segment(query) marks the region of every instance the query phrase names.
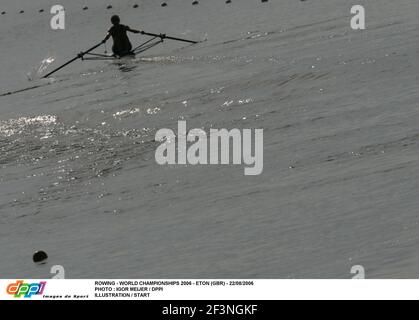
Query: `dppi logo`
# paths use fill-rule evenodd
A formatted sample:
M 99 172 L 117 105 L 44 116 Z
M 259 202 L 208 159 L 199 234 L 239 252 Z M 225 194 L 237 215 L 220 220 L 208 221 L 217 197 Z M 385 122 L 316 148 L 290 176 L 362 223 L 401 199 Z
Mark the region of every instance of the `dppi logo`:
M 34 295 L 42 295 L 44 291 L 46 284 L 46 282 L 42 282 L 29 284 L 30 283 L 24 283 L 24 281 L 20 280 L 19 280 L 15 283 L 13 283 L 7 286 L 7 293 L 11 295 L 14 295 L 14 297 L 19 298 L 23 296 L 25 298 L 30 298 Z

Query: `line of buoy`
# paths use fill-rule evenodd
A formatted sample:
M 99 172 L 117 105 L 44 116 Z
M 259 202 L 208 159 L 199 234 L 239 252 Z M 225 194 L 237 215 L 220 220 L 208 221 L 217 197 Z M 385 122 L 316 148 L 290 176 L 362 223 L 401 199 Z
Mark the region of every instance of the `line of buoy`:
M 113 9 L 114 8 L 113 5 L 109 4 L 106 7 L 107 10 Z M 199 3 L 199 1 L 198 0 L 194 0 L 192 3 L 192 5 L 198 5 Z M 161 7 L 166 7 L 168 6 L 167 2 L 162 2 L 161 5 Z M 81 9 L 84 11 L 89 10 L 89 6 L 85 6 Z M 136 9 L 140 7 L 139 6 L 138 4 L 134 4 L 132 7 Z M 227 4 L 231 4 L 232 2 L 232 0 L 226 0 L 225 3 Z M 39 13 L 43 13 L 46 11 L 43 9 L 39 9 L 38 11 Z M 260 2 L 265 3 L 269 1 L 270 0 L 260 0 Z M 19 14 L 21 14 L 25 13 L 25 11 L 20 9 Z M 7 13 L 6 11 L 2 11 L 1 14 L 2 15 L 6 15 Z M 305 0 L 300 0 L 303 1 Z

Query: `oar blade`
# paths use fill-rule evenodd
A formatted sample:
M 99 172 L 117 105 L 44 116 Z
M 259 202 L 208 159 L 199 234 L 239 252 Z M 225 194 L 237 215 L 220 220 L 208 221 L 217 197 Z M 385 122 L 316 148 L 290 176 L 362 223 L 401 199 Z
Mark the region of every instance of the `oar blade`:
M 100 43 L 85 51 L 80 53 L 74 58 L 57 68 L 53 70 L 46 75 L 41 78 L 45 78 L 44 79 L 49 77 L 62 69 L 75 61 L 79 59 L 84 58 L 82 57 L 88 53 L 89 53 L 97 48 L 103 44 L 103 42 L 100 42 Z

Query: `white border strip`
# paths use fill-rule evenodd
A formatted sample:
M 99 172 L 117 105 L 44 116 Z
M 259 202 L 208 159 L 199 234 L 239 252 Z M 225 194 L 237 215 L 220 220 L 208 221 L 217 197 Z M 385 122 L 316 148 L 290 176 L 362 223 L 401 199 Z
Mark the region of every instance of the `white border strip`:
M 132 300 L 376 300 L 419 300 L 419 280 L 248 280 L 140 280 L 53 280 L 49 279 L 45 280 L 9 279 L 11 280 L 0 280 L 0 300 Z M 41 293 L 36 294 L 41 282 L 45 282 Z M 20 297 L 16 297 L 8 292 L 14 292 L 20 289 Z M 24 294 L 29 290 L 33 293 L 28 296 Z M 18 287 L 23 284 L 27 287 Z M 20 280 L 24 282 L 16 282 Z

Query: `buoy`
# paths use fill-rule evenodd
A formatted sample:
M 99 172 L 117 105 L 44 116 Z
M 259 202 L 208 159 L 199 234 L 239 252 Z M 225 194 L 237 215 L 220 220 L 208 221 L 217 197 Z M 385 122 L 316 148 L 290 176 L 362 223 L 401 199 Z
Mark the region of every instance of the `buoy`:
M 39 264 L 44 264 L 48 258 L 48 256 L 45 252 L 41 250 L 42 251 L 36 251 L 33 256 L 33 259 L 34 263 Z

